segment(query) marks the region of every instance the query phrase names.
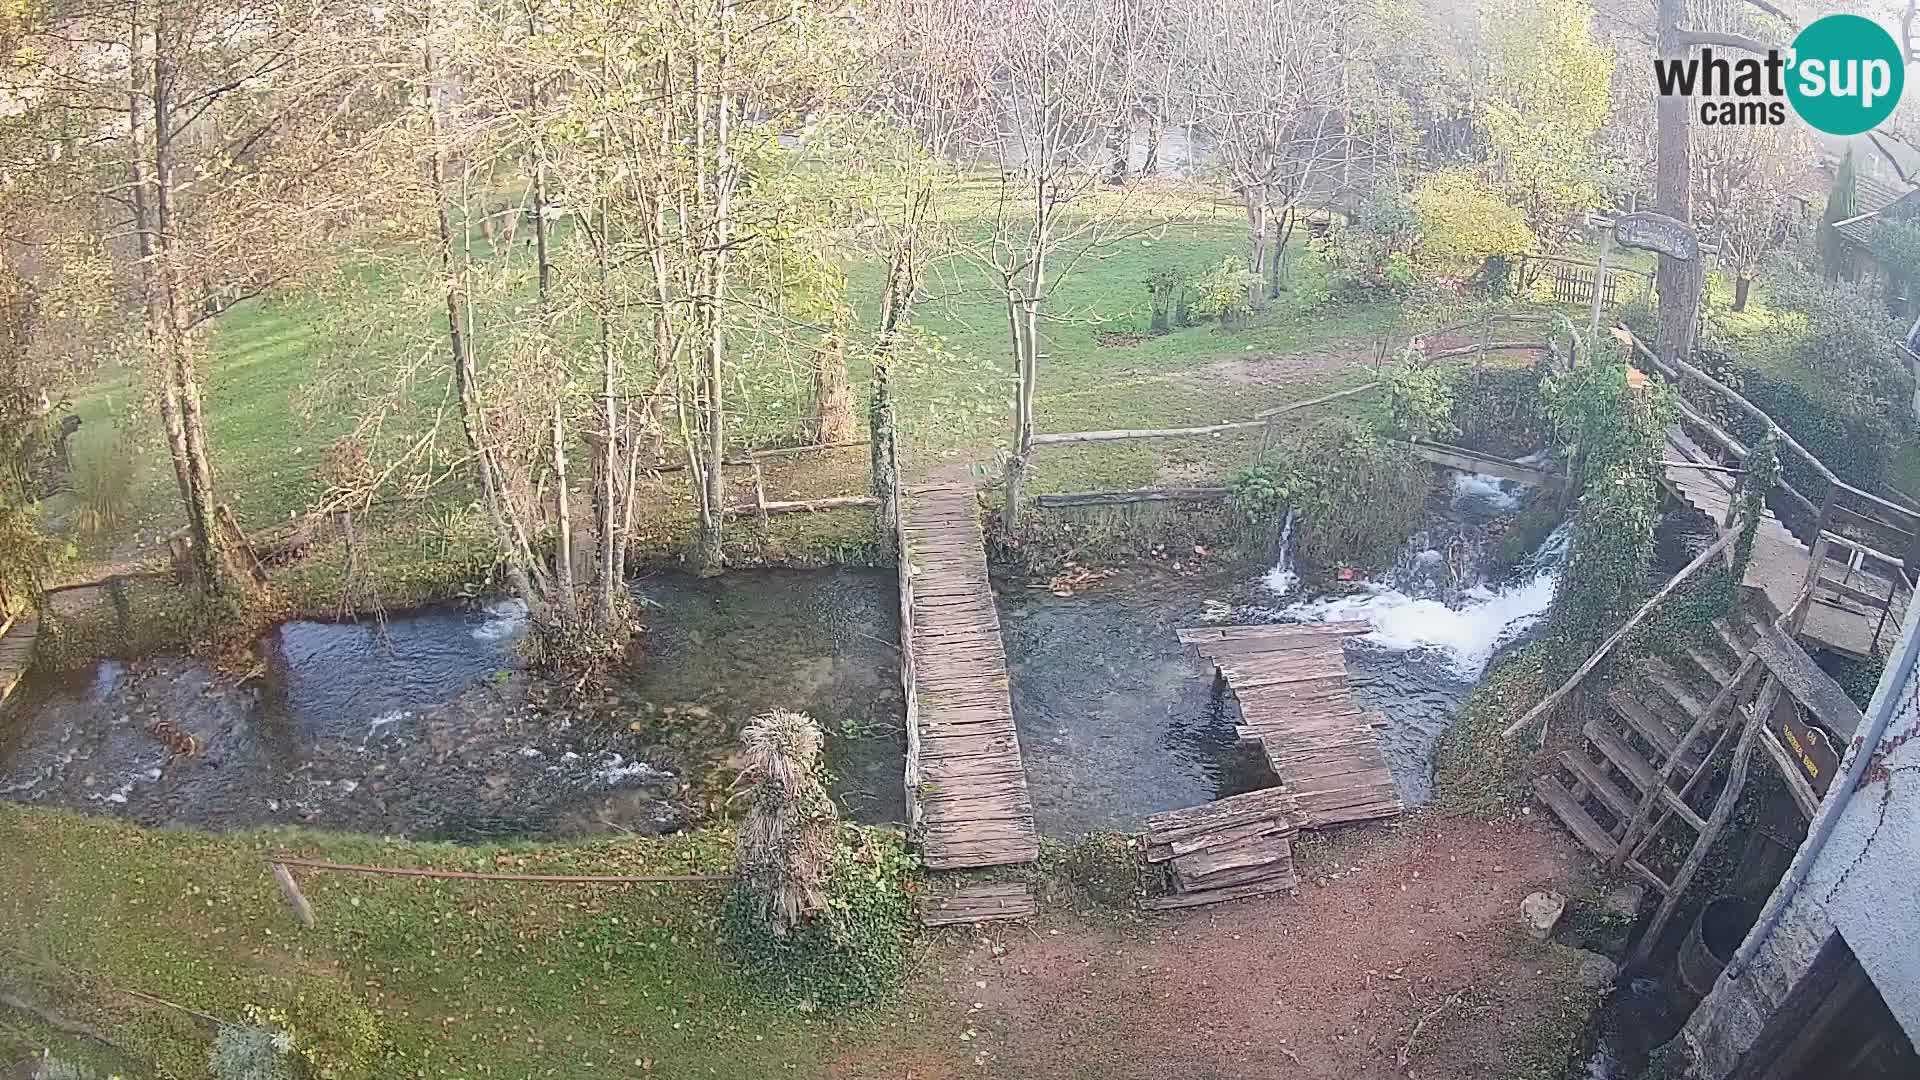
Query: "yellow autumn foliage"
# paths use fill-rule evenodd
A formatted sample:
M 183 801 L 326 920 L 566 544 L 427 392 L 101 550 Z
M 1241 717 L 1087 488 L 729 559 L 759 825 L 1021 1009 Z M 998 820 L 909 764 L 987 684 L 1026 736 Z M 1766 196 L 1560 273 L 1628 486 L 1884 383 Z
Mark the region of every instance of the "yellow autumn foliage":
M 1489 257 L 1515 255 L 1532 250 L 1535 240 L 1524 213 L 1481 184 L 1471 172 L 1461 169 L 1450 169 L 1428 174 L 1412 192 L 1412 201 L 1421 231 L 1417 257 L 1422 269 L 1448 277 L 1465 278 L 1477 273 Z

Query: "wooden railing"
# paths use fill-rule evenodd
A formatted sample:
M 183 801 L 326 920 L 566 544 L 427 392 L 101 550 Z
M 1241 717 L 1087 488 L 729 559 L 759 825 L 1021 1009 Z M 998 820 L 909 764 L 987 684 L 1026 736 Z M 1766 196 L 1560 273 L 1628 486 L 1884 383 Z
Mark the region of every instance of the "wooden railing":
M 1782 524 L 1810 550 L 1807 602 L 1797 606 L 1787 629 L 1800 630 L 1812 601 L 1813 585 L 1881 613 L 1875 641 L 1886 628 L 1901 589 L 1913 590 L 1920 576 L 1920 511 L 1848 483 L 1786 432 L 1763 410 L 1712 376 L 1681 360 L 1664 360 L 1622 327 L 1636 358 L 1667 378 L 1676 388 L 1683 423 L 1734 460 L 1744 461 L 1752 451 L 1710 418 L 1716 399 L 1766 427 L 1781 452 L 1795 456 L 1817 478 L 1823 489 L 1804 493 L 1783 477 L 1777 489 L 1803 516 L 1782 515 Z

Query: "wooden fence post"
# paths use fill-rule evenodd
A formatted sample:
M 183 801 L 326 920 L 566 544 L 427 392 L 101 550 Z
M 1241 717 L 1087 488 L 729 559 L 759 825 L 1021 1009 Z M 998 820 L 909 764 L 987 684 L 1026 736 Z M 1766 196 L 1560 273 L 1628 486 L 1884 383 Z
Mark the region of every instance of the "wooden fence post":
M 273 874 L 283 896 L 291 907 L 298 922 L 306 929 L 313 929 L 316 924 L 315 914 L 311 906 L 300 889 L 289 868 L 283 863 L 277 861 L 272 863 Z

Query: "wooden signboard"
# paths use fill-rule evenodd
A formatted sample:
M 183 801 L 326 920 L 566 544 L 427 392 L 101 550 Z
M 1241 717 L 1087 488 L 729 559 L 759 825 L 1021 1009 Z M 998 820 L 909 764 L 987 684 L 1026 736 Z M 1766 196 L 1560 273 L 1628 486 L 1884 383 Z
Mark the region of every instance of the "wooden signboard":
M 1839 755 L 1830 736 L 1823 730 L 1807 723 L 1791 698 L 1783 696 L 1774 709 L 1772 721 L 1774 734 L 1807 779 L 1816 796 L 1824 795 L 1838 770 Z
M 1699 256 L 1699 244 L 1693 229 L 1685 223 L 1666 215 L 1652 212 L 1639 212 L 1620 216 L 1615 219 L 1614 232 L 1616 241 L 1624 246 L 1654 251 L 1684 261 L 1695 261 Z

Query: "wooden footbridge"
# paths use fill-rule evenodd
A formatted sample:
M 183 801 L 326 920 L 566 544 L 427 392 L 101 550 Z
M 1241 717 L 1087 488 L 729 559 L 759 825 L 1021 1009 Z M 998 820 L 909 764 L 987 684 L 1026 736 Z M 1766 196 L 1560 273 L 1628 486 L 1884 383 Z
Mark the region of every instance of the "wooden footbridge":
M 1316 828 L 1398 816 L 1403 810 L 1375 730 L 1386 721 L 1380 714 L 1362 711 L 1350 698 L 1343 648 L 1344 638 L 1372 630 L 1365 622 L 1185 628 L 1177 631 L 1178 639 L 1211 660 L 1240 703 L 1244 723 L 1237 729 L 1241 742 L 1260 746 L 1281 786 L 1295 797 L 1302 827 Z
M 990 582 L 975 484 L 963 468 L 938 473 L 924 485 L 904 488 L 899 508 L 903 680 L 906 692 L 908 744 L 906 782 L 910 826 L 920 838 L 926 866 L 938 870 L 1025 863 L 1038 858 L 1038 836 L 1011 707 L 1009 676 Z

